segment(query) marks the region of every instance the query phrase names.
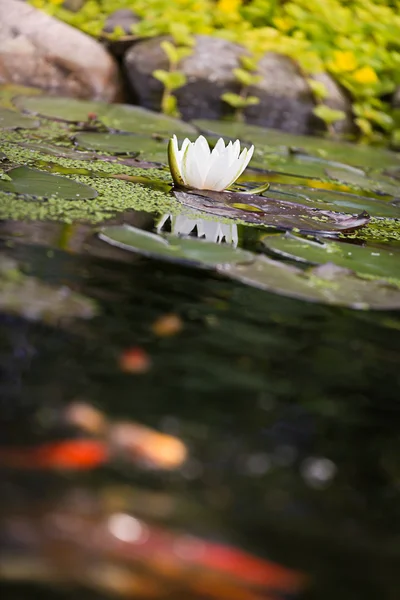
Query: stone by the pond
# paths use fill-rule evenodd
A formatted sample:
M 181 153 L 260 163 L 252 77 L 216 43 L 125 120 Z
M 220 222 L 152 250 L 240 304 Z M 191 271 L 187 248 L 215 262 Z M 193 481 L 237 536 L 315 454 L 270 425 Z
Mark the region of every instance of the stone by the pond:
M 234 69 L 240 67 L 240 57 L 247 51 L 238 44 L 226 40 L 204 35 L 197 35 L 191 55 L 181 61 L 179 68 L 186 76 L 188 83 L 175 91 L 179 109 L 184 119 L 203 118 L 218 119 L 232 112 L 232 108 L 220 99 L 223 93 L 230 92 L 240 92 L 240 85 L 234 75 Z M 308 133 L 321 128 L 321 122 L 313 113 L 315 102 L 309 84 L 294 60 L 274 52 L 269 52 L 262 57 L 258 65 L 258 73 L 261 77 L 260 82 L 249 88 L 250 94 L 259 98 L 259 104 L 246 108 L 244 112 L 247 122 L 276 128 L 294 133 Z M 124 61 L 127 76 L 138 103 L 153 110 L 160 110 L 163 85 L 151 75 L 157 69 L 168 70 L 168 60 L 160 45 L 162 41 L 170 38 L 160 37 L 138 42 L 126 53 Z M 324 102 L 331 109 L 342 110 L 347 117 L 336 126 L 338 132 L 347 132 L 352 131 L 351 104 L 349 99 L 329 75 L 323 73 L 315 77 L 324 84 L 327 90 L 327 96 Z
M 103 30 L 106 33 L 113 33 L 116 27 L 123 30 L 127 34 L 132 34 L 132 26 L 139 22 L 140 18 L 130 9 L 119 9 L 109 15 L 105 23 Z
M 222 93 L 238 91 L 238 86 L 232 70 L 239 67 L 239 57 L 246 51 L 241 46 L 225 40 L 202 35 L 196 36 L 192 54 L 181 62 L 180 69 L 187 77 L 187 84 L 176 91 L 179 109 L 184 119 L 191 119 L 197 117 L 217 119 L 229 112 L 229 108 L 221 99 Z M 168 70 L 168 59 L 159 44 L 168 37 L 160 37 L 142 41 L 132 46 L 125 57 L 125 67 L 129 81 L 139 103 L 147 108 L 154 110 L 160 110 L 163 85 L 151 75 L 157 69 Z
M 108 17 L 104 25 L 101 37 L 109 50 L 119 61 L 127 51 L 138 38 L 133 32 L 133 26 L 141 20 L 132 10 L 127 8 L 117 10 Z M 118 36 L 115 40 L 113 34 L 116 29 L 117 29 L 118 31 Z
M 400 86 L 398 86 L 393 94 L 392 103 L 393 108 L 400 109 Z
M 0 0 L 0 83 L 12 83 L 38 87 L 53 93 L 73 97 L 108 101 L 112 101 L 121 96 L 121 86 L 117 64 L 107 51 L 97 42 L 83 33 L 18 0 Z
M 335 132 L 340 134 L 353 133 L 355 132 L 355 126 L 352 117 L 352 106 L 350 97 L 342 87 L 327 73 L 322 72 L 313 76 L 312 79 L 323 84 L 326 90 L 326 97 L 321 101 L 324 105 L 333 110 L 343 111 L 346 115 L 345 118 L 336 122 L 332 126 Z
M 249 92 L 260 99 L 260 104 L 248 107 L 245 111 L 246 120 L 251 123 L 285 130 L 294 133 L 306 133 L 310 131 L 313 119 L 314 99 L 310 88 L 296 63 L 292 59 L 271 51 L 262 57 L 258 64 L 258 73 L 261 77 L 260 81 L 255 86 L 251 86 Z

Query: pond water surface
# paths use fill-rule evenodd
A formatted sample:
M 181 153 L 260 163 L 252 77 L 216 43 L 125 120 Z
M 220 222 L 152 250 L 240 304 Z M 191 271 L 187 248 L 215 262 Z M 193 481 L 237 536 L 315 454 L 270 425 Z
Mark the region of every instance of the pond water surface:
M 97 222 L 37 212 L 41 194 L 4 189 L 2 202 L 15 201 L 0 224 L 2 253 L 26 275 L 47 286 L 43 291 L 69 289 L 95 304 L 58 308 L 59 295 L 43 310 L 23 279 L 15 300 L 4 300 L 8 288 L 1 286 L 0 359 L 2 386 L 0 405 L 1 532 L 2 556 L 0 567 L 7 599 L 58 598 L 150 597 L 180 600 L 195 598 L 298 599 L 398 599 L 400 584 L 400 319 L 398 310 L 356 310 L 353 299 L 328 304 L 305 300 L 294 287 L 282 295 L 258 283 L 245 285 L 240 277 L 208 267 L 210 259 L 171 259 L 150 250 L 129 251 L 98 238 L 99 227 L 127 224 L 152 233 L 168 232 L 174 225 L 165 215 L 179 215 L 183 205 L 169 193 L 167 171 L 160 169 L 159 189 L 170 199 L 159 206 L 152 196 L 147 212 L 136 200 L 104 219 L 102 204 Z M 383 151 L 343 146 L 314 139 L 297 140 L 289 153 L 276 151 L 280 133 L 253 129 L 242 135 L 231 130 L 229 136 L 264 144 L 251 169 L 241 181 L 244 187 L 270 181 L 264 198 L 302 202 L 303 207 L 325 202 L 323 208 L 351 215 L 366 211 L 375 221 L 347 234 L 325 233 L 323 239 L 368 248 L 374 255 L 387 250 L 400 259 L 398 240 L 399 156 Z M 215 578 L 197 592 L 191 588 L 191 577 L 206 577 L 210 566 L 200 563 L 188 569 L 176 545 L 170 545 L 176 577 L 146 556 L 107 555 L 97 536 L 88 541 L 78 531 L 76 546 L 54 520 L 67 505 L 89 520 L 107 496 L 106 512 L 124 511 L 178 540 L 194 537 L 265 561 L 263 565 L 281 565 L 305 578 L 295 585 L 278 585 L 273 593 L 257 587 L 251 577 L 245 586 L 228 588 L 233 576 L 231 563 L 226 585 Z M 165 468 L 163 450 L 152 466 L 137 452 L 131 461 L 124 456 L 89 467 L 65 468 L 51 455 L 47 462 L 34 449 L 69 440 L 98 438 L 99 428 L 89 420 L 81 430 L 65 417 L 68 406 L 92 406 L 110 422 L 138 423 L 182 442 L 188 455 L 176 468 Z M 227 241 L 258 256 L 264 235 L 282 235 L 282 229 L 245 221 L 253 211 L 240 199 L 242 219 L 229 214 L 220 221 Z M 58 130 L 50 136 L 50 122 L 44 121 L 48 130 L 21 139 L 21 130 L 9 129 L 3 150 L 10 167 L 43 168 L 43 154 L 17 159 L 16 147 L 47 142 L 47 161 L 60 143 Z M 189 211 L 185 215 L 198 224 L 173 233 L 194 236 L 219 218 Z M 298 161 L 293 148 L 302 143 L 324 150 L 322 161 Z M 144 588 L 126 584 L 125 570 L 147 576 Z M 400 276 L 400 261 L 384 273 L 394 287 Z M 74 552 L 95 564 L 92 574 L 74 556 Z M 34 211 L 30 218 L 21 218 L 18 201 Z M 152 148 L 141 160 L 163 162 Z M 237 554 L 237 572 L 245 574 L 244 554 Z M 63 139 L 63 153 L 76 150 Z M 228 136 L 226 123 L 214 129 Z M 44 117 L 56 117 L 45 104 Z M 90 185 L 84 174 L 74 180 Z M 286 256 L 280 257 L 284 264 L 296 264 Z M 162 544 L 155 538 L 154 555 Z M 28 107 L 29 99 L 15 104 Z M 210 125 L 198 123 L 203 132 Z M 216 558 L 217 573 L 223 570 Z

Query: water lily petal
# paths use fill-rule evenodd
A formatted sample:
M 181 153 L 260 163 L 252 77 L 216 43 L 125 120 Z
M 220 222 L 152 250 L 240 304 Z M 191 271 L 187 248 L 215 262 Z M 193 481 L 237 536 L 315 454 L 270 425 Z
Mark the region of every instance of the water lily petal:
M 181 168 L 181 161 L 178 148 L 178 142 L 175 134 L 169 141 L 167 153 L 168 153 L 168 159 L 169 165 L 173 180 L 175 185 L 185 185 L 184 179 L 182 175 Z
M 239 158 L 240 152 L 240 142 L 238 139 L 234 142 L 233 147 L 233 156 L 235 160 Z
M 187 138 L 186 137 L 183 141 L 181 149 L 179 152 L 179 156 L 180 166 L 181 167 L 183 157 L 185 153 L 187 146 L 191 145 L 191 141 Z
M 223 153 L 224 151 L 225 153 L 225 143 L 223 139 L 224 138 L 219 138 L 216 144 L 211 153 L 212 156 L 214 157 Z
M 240 153 L 240 140 L 231 141 L 225 146 L 224 138 L 219 138 L 212 152 L 205 137 L 201 135 L 192 143 L 187 137 L 183 142 L 180 151 L 177 138 L 175 134 L 168 144 L 168 159 L 174 183 L 181 186 L 218 191 L 222 191 L 234 182 L 244 170 L 252 157 L 254 150 L 254 145 L 249 149 L 245 149 Z
M 214 159 L 214 160 L 205 179 L 203 183 L 203 189 L 213 190 L 218 191 L 222 191 L 224 187 L 225 176 L 230 170 L 225 153 L 224 153 Z
M 218 191 L 226 188 L 233 184 L 240 176 L 244 170 L 247 166 L 253 154 L 254 150 L 254 145 L 249 149 L 244 149 L 237 160 L 233 162 L 230 166 L 220 178 L 217 182 L 216 180 L 214 189 Z
M 201 165 L 198 164 L 196 154 L 196 148 L 195 144 L 191 144 L 187 146 L 182 162 L 182 175 L 184 182 L 186 186 L 195 188 L 199 189 L 203 189 L 204 172 L 201 169 Z

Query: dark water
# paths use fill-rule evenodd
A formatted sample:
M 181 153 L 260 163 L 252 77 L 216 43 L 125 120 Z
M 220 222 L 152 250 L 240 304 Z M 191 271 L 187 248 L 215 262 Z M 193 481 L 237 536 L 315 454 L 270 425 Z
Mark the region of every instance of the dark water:
M 75 323 L 61 330 L 8 315 L 0 318 L 0 363 L 2 379 L 0 438 L 6 443 L 34 443 L 60 435 L 45 414 L 56 413 L 75 398 L 83 398 L 111 416 L 128 418 L 181 437 L 189 446 L 191 458 L 186 467 L 176 474 L 147 473 L 132 467 L 109 467 L 79 477 L 60 475 L 39 486 L 35 478 L 17 479 L 25 494 L 52 493 L 53 487 L 73 485 L 77 481 L 88 487 L 124 483 L 146 490 L 162 490 L 181 499 L 182 507 L 174 523 L 191 533 L 237 545 L 256 554 L 309 573 L 311 582 L 304 599 L 391 599 L 399 598 L 400 540 L 400 341 L 398 313 L 366 313 L 302 302 L 259 291 L 208 273 L 131 256 L 120 261 L 117 251 L 111 259 L 56 250 L 49 255 L 47 247 L 20 242 L 6 252 L 28 266 L 31 273 L 51 283 L 65 284 L 99 301 L 103 313 L 91 321 Z M 46 588 L 6 584 L 4 598 L 101 598 L 93 592 L 51 591 Z M 121 373 L 117 360 L 123 350 L 135 345 L 144 349 L 153 361 L 149 372 L 133 375 Z M 185 326 L 176 336 L 161 338 L 152 333 L 153 321 L 167 313 L 179 314 Z M 13 473 L 4 473 L 4 489 L 15 483 Z

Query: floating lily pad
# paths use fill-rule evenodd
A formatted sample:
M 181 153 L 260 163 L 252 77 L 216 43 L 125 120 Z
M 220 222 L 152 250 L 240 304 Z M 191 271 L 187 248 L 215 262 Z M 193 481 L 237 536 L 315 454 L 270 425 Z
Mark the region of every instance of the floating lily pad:
M 46 197 L 54 196 L 65 199 L 94 199 L 99 194 L 96 190 L 84 184 L 76 182 L 69 178 L 50 174 L 39 170 L 26 167 L 18 167 L 6 172 L 12 181 L 0 181 L 0 191 L 10 192 L 20 194 L 36 197 Z
M 91 150 L 100 151 L 115 154 L 134 156 L 140 155 L 147 160 L 166 163 L 167 157 L 167 145 L 165 140 L 159 140 L 140 135 L 135 135 L 116 133 L 81 132 L 75 136 L 75 141 L 79 147 Z
M 75 135 L 75 142 L 81 147 L 86 149 L 107 152 L 115 154 L 121 154 L 133 156 L 137 156 L 139 154 L 138 145 L 140 142 L 136 136 L 132 135 L 107 133 L 87 132 L 83 132 Z
M 331 190 L 322 188 L 316 189 L 303 186 L 280 184 L 272 184 L 267 192 L 267 196 L 281 200 L 297 202 L 306 206 L 323 210 L 338 211 L 351 214 L 360 213 L 364 211 L 368 212 L 371 216 L 395 218 L 400 218 L 400 206 L 394 201 L 380 200 L 364 196 Z
M 161 134 L 170 135 L 174 133 L 195 133 L 195 129 L 190 125 L 179 120 L 135 106 L 120 104 L 109 104 L 100 102 L 80 100 L 68 98 L 43 96 L 37 97 L 19 96 L 14 101 L 17 107 L 30 113 L 71 122 L 86 122 L 90 116 L 96 116 L 99 121 L 111 129 L 133 133 Z
M 210 267 L 222 264 L 234 264 L 247 262 L 252 259 L 252 253 L 234 247 L 228 244 L 217 244 L 191 237 L 186 238 L 170 235 L 163 237 L 128 225 L 105 227 L 99 234 L 100 239 L 120 248 L 154 258 L 172 261 L 196 263 L 206 267 Z
M 2 83 L 0 86 L 0 106 L 7 108 L 12 108 L 14 105 L 12 101 L 16 96 L 20 95 L 29 96 L 33 96 L 42 95 L 43 91 L 42 89 L 10 83 Z
M 258 196 L 233 192 L 217 192 L 196 190 L 195 192 L 185 192 L 176 190 L 174 194 L 179 201 L 193 209 L 209 213 L 216 216 L 233 218 L 262 226 L 272 226 L 282 230 L 290 230 L 295 229 L 300 232 L 311 233 L 315 232 L 327 234 L 354 230 L 367 224 L 369 220 L 369 214 L 352 215 L 344 214 L 330 211 L 315 209 L 296 203 Z
M 364 310 L 372 309 L 377 310 L 387 310 L 400 308 L 400 289 L 386 282 L 364 279 L 350 270 L 328 263 L 305 271 L 296 267 L 272 260 L 259 255 L 253 263 L 244 265 L 225 265 L 217 268 L 218 272 L 247 284 L 264 290 L 299 299 L 326 304 L 345 306 L 355 309 Z
M 395 197 L 400 195 L 400 190 L 398 185 L 397 187 L 395 183 L 389 180 L 385 180 L 383 176 L 379 176 L 376 180 L 369 178 L 359 170 L 352 172 L 342 167 L 330 167 L 325 169 L 327 176 L 332 179 L 337 180 L 343 183 L 358 187 L 365 190 L 369 190 L 384 194 L 390 195 Z
M 202 131 L 231 138 L 238 138 L 243 141 L 254 143 L 259 149 L 284 155 L 293 154 L 308 154 L 358 167 L 370 169 L 383 169 L 391 165 L 400 165 L 400 157 L 396 153 L 363 145 L 357 145 L 315 137 L 290 134 L 279 130 L 263 128 L 255 125 L 209 120 L 196 120 L 192 122 Z
M 0 256 L 0 311 L 20 316 L 29 320 L 35 321 L 39 320 L 52 325 L 57 325 L 66 319 L 77 318 L 82 318 L 86 319 L 94 317 L 98 312 L 98 307 L 94 301 L 73 291 L 65 286 L 56 287 L 45 283 L 34 277 L 24 275 L 18 268 L 18 264 L 13 260 L 5 256 Z
M 33 118 L 26 115 L 22 115 L 15 111 L 0 107 L 0 129 L 18 129 L 16 128 L 31 129 L 38 128 L 40 124 L 38 120 L 33 119 Z
M 400 254 L 386 249 L 377 249 L 347 243 L 305 239 L 291 234 L 282 235 L 264 236 L 261 241 L 268 250 L 279 256 L 316 265 L 331 262 L 338 266 L 348 268 L 357 272 L 378 277 L 395 278 L 400 279 Z

